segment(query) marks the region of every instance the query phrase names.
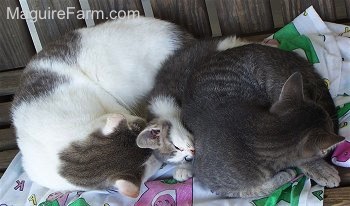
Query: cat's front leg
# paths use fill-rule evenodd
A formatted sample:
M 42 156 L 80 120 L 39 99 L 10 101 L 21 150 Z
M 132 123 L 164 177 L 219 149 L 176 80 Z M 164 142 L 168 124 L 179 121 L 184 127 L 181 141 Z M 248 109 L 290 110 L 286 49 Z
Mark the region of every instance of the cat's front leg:
M 173 176 L 174 179 L 181 182 L 186 180 L 192 177 L 193 175 L 193 167 L 192 162 L 185 162 L 187 163 L 180 164 L 176 166 Z
M 318 184 L 322 186 L 330 187 L 330 188 L 339 186 L 340 180 L 340 178 L 337 170 L 332 166 L 322 159 L 320 159 L 300 165 L 299 168 L 303 171 L 306 176 L 312 179 Z

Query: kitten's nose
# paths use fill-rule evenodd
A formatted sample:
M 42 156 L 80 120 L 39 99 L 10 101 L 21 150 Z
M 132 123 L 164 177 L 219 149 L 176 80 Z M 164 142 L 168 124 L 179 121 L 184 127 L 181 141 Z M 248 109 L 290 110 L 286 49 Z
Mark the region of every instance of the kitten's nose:
M 193 160 L 193 157 L 188 155 L 187 157 L 186 155 L 185 159 L 184 157 L 185 161 L 189 162 Z

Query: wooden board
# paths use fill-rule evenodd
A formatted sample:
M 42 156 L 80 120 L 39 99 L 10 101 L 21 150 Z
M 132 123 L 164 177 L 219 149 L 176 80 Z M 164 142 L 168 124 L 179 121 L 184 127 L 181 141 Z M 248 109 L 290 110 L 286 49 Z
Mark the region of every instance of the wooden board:
M 98 24 L 106 21 L 109 19 L 117 17 L 117 12 L 120 11 L 120 15 L 128 14 L 128 10 L 132 15 L 133 11 L 138 11 L 139 15 L 144 15 L 144 11 L 142 5 L 141 0 L 88 0 L 90 7 L 91 10 L 99 11 L 103 11 L 104 18 L 103 19 L 101 14 L 97 13 L 93 16 L 95 24 Z
M 340 188 L 326 189 L 325 188 L 324 201 L 324 206 L 349 206 L 350 204 L 350 187 L 338 187 Z
M 335 21 L 336 19 L 335 7 L 334 0 L 282 0 L 282 12 L 284 23 L 287 24 L 311 5 L 313 5 L 313 6 L 323 20 L 330 21 Z
M 55 18 L 38 19 L 35 25 L 40 40 L 43 47 L 48 43 L 55 40 L 62 35 L 68 31 L 85 26 L 85 19 L 77 19 L 77 14 L 69 15 L 69 19 L 65 15 L 63 19 L 59 19 L 57 15 L 54 15 Z M 58 0 L 60 1 L 54 0 L 27 0 L 30 9 L 44 14 L 45 10 L 49 15 L 49 12 L 54 13 L 51 11 L 58 11 L 63 10 L 68 16 L 67 8 L 70 7 L 69 11 L 76 12 L 81 9 L 80 7 L 79 0 Z
M 10 0 L 2 0 L 0 6 L 0 67 L 0 71 L 24 66 L 29 60 L 32 55 L 36 53 L 28 30 L 26 24 L 25 20 L 14 18 L 13 20 L 10 14 L 7 9 L 9 9 L 13 14 L 16 8 L 20 8 L 18 1 Z M 6 17 L 9 16 L 9 18 Z
M 19 84 L 21 75 L 23 70 L 16 70 L 12 71 L 0 72 L 0 96 L 14 94 Z
M 267 31 L 271 30 L 274 28 L 271 9 L 270 4 L 270 0 L 252 0 L 248 1 L 244 0 L 217 0 L 216 2 L 218 15 L 221 29 L 223 35 L 236 34 L 242 34 L 258 32 Z
M 212 34 L 207 11 L 205 0 L 190 0 L 192 1 L 186 0 L 151 0 L 151 4 L 153 9 L 154 17 L 169 21 L 175 23 L 184 27 L 196 37 L 210 37 Z
M 5 103 L 0 103 L 0 127 L 6 125 L 10 124 L 10 112 L 11 102 L 3 102 Z M 1 135 L 0 137 L 1 139 Z
M 1 152 L 0 153 L 0 171 L 3 172 L 7 169 L 8 166 L 14 158 L 19 151 L 18 149 L 13 149 L 15 150 L 9 150 Z
M 341 178 L 341 182 L 340 185 L 343 186 L 350 186 L 350 168 L 337 167 L 337 169 Z
M 350 0 L 345 0 L 347 15 L 347 16 L 350 20 Z
M 17 149 L 16 137 L 15 136 L 14 130 L 13 128 L 10 128 L 6 129 L 0 129 L 0 152 L 7 150 L 10 150 Z

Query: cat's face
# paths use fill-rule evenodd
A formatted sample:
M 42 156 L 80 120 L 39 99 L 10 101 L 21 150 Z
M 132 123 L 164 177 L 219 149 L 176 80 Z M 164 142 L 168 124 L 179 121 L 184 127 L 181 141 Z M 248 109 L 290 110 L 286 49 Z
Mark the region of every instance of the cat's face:
M 153 149 L 153 154 L 160 160 L 167 163 L 171 163 L 175 164 L 193 161 L 194 155 L 193 136 L 186 130 L 180 122 L 172 121 L 173 122 L 157 119 L 152 120 L 146 128 L 146 129 L 141 132 L 137 139 L 137 145 L 142 148 L 148 148 Z
M 306 161 L 323 157 L 327 155 L 329 151 L 335 147 L 335 145 L 344 140 L 344 138 L 334 133 L 334 127 L 332 119 L 329 115 L 321 106 L 310 100 L 308 100 L 304 97 L 302 76 L 298 73 L 293 73 L 285 83 L 283 87 L 278 101 L 271 106 L 270 112 L 278 115 L 282 119 L 290 125 L 285 125 L 294 130 L 297 142 L 294 141 L 297 147 L 296 156 L 297 159 Z

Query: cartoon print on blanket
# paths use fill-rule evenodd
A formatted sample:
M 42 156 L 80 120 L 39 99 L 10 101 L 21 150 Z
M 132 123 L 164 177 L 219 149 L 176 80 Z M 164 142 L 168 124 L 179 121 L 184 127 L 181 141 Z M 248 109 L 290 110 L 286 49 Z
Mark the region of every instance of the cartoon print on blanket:
M 193 181 L 192 177 L 184 182 L 179 182 L 174 179 L 161 180 L 155 181 L 146 182 L 147 191 L 143 193 L 139 199 L 135 204 L 135 206 L 174 206 L 178 205 L 184 206 L 188 206 L 192 205 L 193 199 L 193 193 L 192 191 L 193 187 L 192 185 Z

